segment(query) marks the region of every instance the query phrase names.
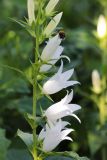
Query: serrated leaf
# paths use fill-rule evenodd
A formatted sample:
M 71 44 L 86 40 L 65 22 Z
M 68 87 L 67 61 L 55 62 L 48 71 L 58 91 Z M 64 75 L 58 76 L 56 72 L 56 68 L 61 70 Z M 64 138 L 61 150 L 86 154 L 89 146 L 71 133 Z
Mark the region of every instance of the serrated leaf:
M 32 153 L 32 151 L 33 145 L 32 147 L 33 143 L 33 135 L 29 133 L 24 133 L 23 131 L 19 130 L 18 129 L 17 134 L 25 144 L 28 148 L 31 153 Z

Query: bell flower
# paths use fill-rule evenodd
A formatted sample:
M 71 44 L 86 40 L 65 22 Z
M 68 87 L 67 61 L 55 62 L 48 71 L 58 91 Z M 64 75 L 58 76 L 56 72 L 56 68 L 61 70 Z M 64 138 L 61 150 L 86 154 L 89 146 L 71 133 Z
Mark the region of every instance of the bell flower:
M 45 12 L 46 10 L 46 15 L 50 15 L 59 1 L 60 0 L 50 0 L 46 7 Z
M 74 112 L 82 108 L 78 105 L 76 104 L 70 104 L 71 100 L 72 102 L 73 96 L 73 92 L 72 90 L 70 94 L 66 93 L 68 94 L 59 102 L 55 104 L 54 104 L 48 108 L 45 112 L 45 117 L 46 115 L 47 119 L 53 123 L 57 121 L 57 120 L 62 118 L 66 116 L 72 116 L 76 118 L 79 122 L 81 122 L 79 118 L 74 114 Z
M 74 69 L 71 69 L 67 71 L 62 73 L 63 69 L 63 63 L 61 60 L 61 65 L 57 73 L 53 76 L 46 82 L 44 83 L 43 88 L 43 93 L 47 94 L 48 95 L 56 93 L 61 90 L 68 87 L 78 83 L 80 82 L 74 81 L 69 80 L 72 75 L 73 75 Z
M 92 75 L 92 79 L 93 91 L 98 94 L 101 92 L 101 81 L 99 72 L 97 70 L 93 70 Z
M 53 65 L 60 59 L 60 55 L 61 55 L 64 49 L 62 46 L 60 46 L 62 40 L 59 35 L 58 33 L 57 35 L 52 38 L 50 38 L 48 42 L 41 55 L 41 60 L 50 64 L 43 64 L 40 69 L 40 72 L 45 72 L 49 70 L 52 66 Z
M 43 151 L 45 152 L 49 152 L 56 148 L 59 144 L 60 142 L 64 140 L 68 140 L 72 141 L 72 139 L 71 138 L 67 136 L 70 132 L 74 131 L 73 129 L 69 129 L 65 127 L 70 123 L 63 121 L 59 120 L 61 121 L 56 122 L 56 123 L 54 126 L 50 121 L 48 125 L 47 123 L 45 129 L 43 128 L 40 133 L 38 138 L 39 140 L 43 140 Z
M 98 21 L 97 27 L 97 31 L 99 38 L 104 38 L 106 35 L 107 31 L 107 27 L 106 18 L 102 15 L 100 15 Z
M 49 23 L 45 29 L 44 31 L 44 35 L 47 37 L 51 36 L 50 35 L 55 29 L 59 23 L 61 19 L 63 12 L 62 12 L 58 14 L 49 22 Z
M 28 0 L 27 2 L 28 14 L 29 24 L 31 25 L 34 20 L 35 22 L 35 7 L 34 0 Z

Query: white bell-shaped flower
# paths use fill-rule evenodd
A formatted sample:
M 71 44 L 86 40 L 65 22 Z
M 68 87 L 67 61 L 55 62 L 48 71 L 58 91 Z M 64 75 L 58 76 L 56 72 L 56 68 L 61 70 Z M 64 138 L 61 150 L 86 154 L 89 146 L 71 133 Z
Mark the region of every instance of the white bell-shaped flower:
M 42 129 L 40 133 L 38 138 L 39 140 L 43 140 L 43 151 L 48 152 L 52 151 L 54 149 L 58 146 L 60 142 L 64 140 L 68 140 L 72 141 L 72 139 L 71 138 L 67 136 L 70 132 L 75 131 L 72 129 L 64 128 L 70 123 L 63 121 L 59 120 L 61 121 L 56 122 L 56 123 L 54 126 L 50 121 L 48 125 L 47 123 L 45 129 Z
M 92 75 L 92 79 L 93 91 L 98 94 L 101 92 L 101 80 L 99 72 L 97 70 L 93 70 Z
M 35 7 L 34 0 L 28 0 L 27 2 L 28 14 L 29 24 L 31 25 L 34 20 L 35 22 Z
M 45 12 L 46 10 L 46 15 L 50 15 L 59 1 L 60 0 L 50 0 L 46 7 Z
M 50 36 L 50 35 L 55 29 L 59 23 L 61 19 L 63 12 L 62 12 L 58 14 L 54 17 L 53 18 L 49 23 L 45 29 L 44 31 L 44 35 L 47 37 Z
M 61 60 L 61 65 L 57 73 L 53 76 L 45 83 L 44 82 L 43 89 L 43 93 L 47 94 L 48 95 L 56 93 L 61 90 L 68 87 L 78 83 L 80 82 L 69 80 L 72 75 L 73 75 L 74 69 L 71 69 L 67 71 L 62 73 L 63 69 L 63 63 Z
M 52 66 L 53 65 L 60 59 L 60 55 L 62 54 L 64 48 L 61 46 L 60 45 L 62 40 L 59 35 L 58 33 L 55 37 L 49 39 L 49 40 L 41 55 L 41 60 L 50 64 L 43 64 L 40 69 L 40 72 L 45 72 L 49 70 Z
M 53 123 L 57 121 L 57 120 L 66 116 L 72 116 L 76 118 L 79 122 L 81 122 L 79 118 L 74 114 L 74 112 L 82 108 L 78 105 L 76 104 L 70 104 L 71 100 L 72 102 L 73 96 L 73 92 L 72 90 L 70 94 L 66 93 L 68 94 L 59 102 L 55 104 L 54 104 L 48 108 L 45 112 L 45 117 L 46 115 L 47 119 Z

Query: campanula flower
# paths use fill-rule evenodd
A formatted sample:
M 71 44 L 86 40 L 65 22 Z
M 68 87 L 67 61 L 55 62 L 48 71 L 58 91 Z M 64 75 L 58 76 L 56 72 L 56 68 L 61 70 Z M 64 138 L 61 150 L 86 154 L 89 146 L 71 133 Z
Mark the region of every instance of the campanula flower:
M 62 73 L 63 69 L 63 62 L 61 62 L 61 65 L 57 73 L 54 75 L 48 80 L 46 80 L 48 81 L 44 83 L 43 88 L 43 93 L 47 94 L 48 95 L 56 93 L 61 90 L 68 87 L 73 85 L 79 83 L 79 82 L 71 80 L 69 80 L 72 75 L 73 75 L 74 69 L 71 69 Z
M 70 104 L 71 100 L 72 102 L 73 96 L 73 92 L 72 90 L 70 94 L 67 93 L 67 94 L 60 102 L 56 103 L 51 106 L 45 111 L 45 115 L 49 121 L 53 122 L 53 123 L 57 121 L 57 120 L 66 116 L 72 116 L 76 118 L 79 122 L 81 122 L 79 118 L 74 114 L 74 112 L 82 108 L 78 105 L 76 104 Z
M 72 141 L 72 139 L 71 138 L 67 136 L 70 132 L 74 131 L 73 129 L 69 129 L 65 127 L 70 123 L 63 121 L 59 120 L 61 121 L 56 122 L 56 123 L 54 126 L 51 122 L 48 124 L 46 124 L 45 128 L 42 129 L 39 135 L 38 139 L 43 141 L 43 151 L 48 152 L 52 151 L 54 149 L 58 146 L 60 142 L 64 140 L 68 140 Z
M 40 72 L 45 72 L 49 70 L 52 66 L 53 65 L 59 60 L 62 53 L 64 49 L 62 46 L 60 46 L 62 40 L 59 35 L 58 33 L 57 35 L 52 38 L 50 38 L 48 42 L 41 55 L 41 60 L 45 62 L 47 62 L 47 64 L 43 64 L 40 69 Z

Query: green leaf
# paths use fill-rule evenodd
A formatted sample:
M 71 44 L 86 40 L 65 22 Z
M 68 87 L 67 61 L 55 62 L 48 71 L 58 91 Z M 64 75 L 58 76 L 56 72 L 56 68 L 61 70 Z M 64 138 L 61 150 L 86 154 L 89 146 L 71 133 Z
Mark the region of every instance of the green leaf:
M 32 148 L 33 142 L 33 138 L 32 134 L 28 133 L 24 133 L 23 131 L 19 130 L 18 129 L 17 134 L 26 145 L 31 153 L 32 153 L 32 152 L 33 146 Z
M 88 136 L 89 145 L 92 156 L 93 155 L 101 148 L 103 144 L 103 140 L 100 136 L 100 135 L 93 133 L 89 133 Z
M 86 157 L 79 157 L 79 155 L 77 153 L 73 152 L 66 151 L 64 152 L 57 152 L 47 153 L 45 154 L 49 156 L 46 156 L 49 158 L 46 160 L 50 160 L 49 159 L 53 160 L 56 159 L 54 160 L 58 160 L 62 159 L 63 158 L 63 160 L 90 160 Z M 55 159 L 55 155 L 57 158 Z M 52 158 L 53 159 L 51 159 L 51 158 Z M 61 158 L 61 157 L 62 157 L 62 158 Z
M 33 159 L 28 152 L 24 149 L 10 149 L 7 155 L 7 156 L 6 160 L 33 160 Z M 2 160 L 2 159 L 1 158 L 1 160 Z
M 0 160 L 5 160 L 6 158 L 7 150 L 10 144 L 10 141 L 9 140 L 5 138 L 5 131 L 2 129 L 0 129 Z

